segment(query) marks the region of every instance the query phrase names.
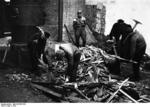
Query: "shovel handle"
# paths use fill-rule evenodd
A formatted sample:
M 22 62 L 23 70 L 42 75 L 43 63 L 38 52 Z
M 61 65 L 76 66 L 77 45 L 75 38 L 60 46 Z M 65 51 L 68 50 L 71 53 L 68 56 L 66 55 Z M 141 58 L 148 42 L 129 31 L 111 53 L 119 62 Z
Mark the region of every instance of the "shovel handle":
M 124 61 L 132 63 L 137 64 L 138 62 L 131 60 L 130 60 L 123 58 L 119 57 L 119 56 L 114 55 L 112 56 L 122 61 Z

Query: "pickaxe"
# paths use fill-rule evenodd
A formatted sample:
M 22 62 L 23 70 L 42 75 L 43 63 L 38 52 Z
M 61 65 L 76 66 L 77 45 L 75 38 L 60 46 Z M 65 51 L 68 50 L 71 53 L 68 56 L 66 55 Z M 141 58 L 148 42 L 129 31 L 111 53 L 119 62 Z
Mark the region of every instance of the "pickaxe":
M 133 28 L 133 31 L 135 29 L 138 24 L 143 24 L 139 21 L 134 19 L 132 20 L 136 23 L 135 24 Z

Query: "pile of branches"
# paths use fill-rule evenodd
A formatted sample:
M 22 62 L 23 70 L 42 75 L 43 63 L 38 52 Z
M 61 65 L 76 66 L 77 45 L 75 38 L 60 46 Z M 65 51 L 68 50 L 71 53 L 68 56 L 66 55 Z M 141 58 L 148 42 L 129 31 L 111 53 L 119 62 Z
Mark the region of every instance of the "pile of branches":
M 138 91 L 136 89 L 136 84 L 132 82 L 129 81 L 129 78 L 122 80 L 120 80 L 112 79 L 109 73 L 109 71 L 107 67 L 106 68 L 106 63 L 111 63 L 115 61 L 116 59 L 99 48 L 97 48 L 93 46 L 88 46 L 80 48 L 81 53 L 82 51 L 81 60 L 78 69 L 77 83 L 70 83 L 65 81 L 65 72 L 67 65 L 66 61 L 57 61 L 53 63 L 53 67 L 54 71 L 48 78 L 52 78 L 51 77 L 55 78 L 55 82 L 48 83 L 46 82 L 33 82 L 32 85 L 33 87 L 42 91 L 52 96 L 53 100 L 57 101 L 66 102 L 108 102 L 106 103 L 113 102 L 132 102 L 136 103 L 140 102 L 144 102 L 144 100 L 140 98 Z M 57 79 L 58 80 L 60 81 L 58 83 Z

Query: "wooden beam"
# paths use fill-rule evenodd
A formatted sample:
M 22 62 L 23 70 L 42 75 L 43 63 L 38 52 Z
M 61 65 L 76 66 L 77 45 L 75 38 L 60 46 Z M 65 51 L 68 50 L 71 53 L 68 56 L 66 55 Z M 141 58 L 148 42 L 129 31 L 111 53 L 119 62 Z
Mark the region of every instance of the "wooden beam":
M 47 93 L 58 98 L 62 98 L 63 96 L 60 94 L 56 92 L 55 92 L 52 90 L 48 88 L 44 87 L 43 86 L 32 83 L 31 82 L 31 86 L 42 91 Z
M 140 103 L 134 99 L 129 95 L 126 93 L 121 89 L 119 91 L 123 94 L 133 102 L 136 103 Z
M 118 93 L 123 86 L 129 79 L 130 78 L 128 78 L 124 80 L 121 84 L 116 92 L 108 99 L 107 103 L 109 103 Z

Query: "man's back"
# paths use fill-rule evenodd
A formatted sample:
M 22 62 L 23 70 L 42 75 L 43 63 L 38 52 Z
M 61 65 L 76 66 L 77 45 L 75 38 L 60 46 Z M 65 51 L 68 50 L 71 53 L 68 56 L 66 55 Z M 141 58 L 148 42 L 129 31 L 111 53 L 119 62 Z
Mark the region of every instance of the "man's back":
M 64 43 L 52 42 L 48 42 L 45 49 L 45 53 L 49 56 L 54 56 L 57 52 L 57 51 L 61 50 L 60 49 L 64 51 L 64 53 L 70 56 L 73 56 L 74 52 L 78 50 L 78 48 L 72 44 L 70 43 Z
M 146 45 L 145 39 L 144 38 L 142 34 L 141 34 L 137 31 L 135 31 L 131 38 L 131 47 L 136 48 L 135 53 L 135 54 L 139 52 L 140 52 L 141 48 L 145 47 Z M 133 45 L 135 46 L 132 46 Z

